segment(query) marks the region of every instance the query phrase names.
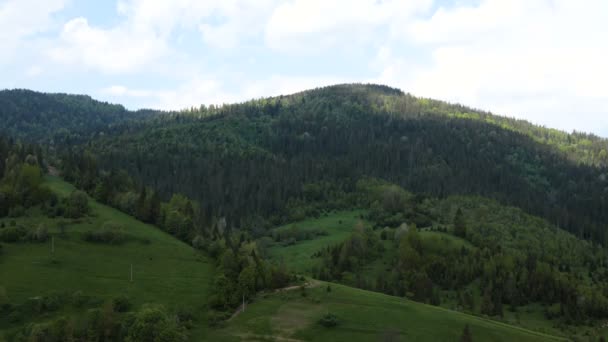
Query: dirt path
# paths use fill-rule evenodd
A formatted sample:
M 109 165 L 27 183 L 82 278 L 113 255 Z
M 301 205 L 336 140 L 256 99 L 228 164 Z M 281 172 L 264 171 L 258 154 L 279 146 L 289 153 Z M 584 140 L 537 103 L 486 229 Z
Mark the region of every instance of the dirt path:
M 274 290 L 275 293 L 278 292 L 290 291 L 298 289 L 303 286 L 307 288 L 313 288 L 318 286 L 321 284 L 318 280 L 312 279 L 309 280 L 302 285 L 295 285 L 277 289 Z M 246 308 L 247 302 L 246 303 L 239 305 L 235 311 L 232 315 L 227 321 L 230 321 L 239 315 L 243 310 L 243 306 L 244 304 Z
M 47 170 L 48 168 L 48 173 L 52 176 L 59 176 L 60 174 L 58 169 L 53 166 L 49 165 L 48 164 Z

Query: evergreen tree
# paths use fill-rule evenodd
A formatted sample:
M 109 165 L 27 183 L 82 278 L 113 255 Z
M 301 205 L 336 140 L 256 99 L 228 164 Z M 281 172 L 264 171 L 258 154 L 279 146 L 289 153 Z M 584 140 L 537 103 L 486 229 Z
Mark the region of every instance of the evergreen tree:
M 463 213 L 461 209 L 462 208 L 458 208 L 454 218 L 454 234 L 459 237 L 466 238 L 466 224 Z

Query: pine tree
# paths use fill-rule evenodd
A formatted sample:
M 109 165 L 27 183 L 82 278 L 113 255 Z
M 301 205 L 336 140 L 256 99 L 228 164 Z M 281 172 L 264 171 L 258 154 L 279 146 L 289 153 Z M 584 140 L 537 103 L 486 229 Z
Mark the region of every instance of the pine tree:
M 466 238 L 466 223 L 461 209 L 459 207 L 454 218 L 454 234 L 459 237 Z
M 149 218 L 152 223 L 158 224 L 160 223 L 161 209 L 161 202 L 157 192 L 155 190 L 152 194 L 150 201 L 150 214 Z
M 146 214 L 145 210 L 146 204 L 146 199 L 147 195 L 145 186 L 142 186 L 139 195 L 136 205 L 135 212 L 136 216 L 139 220 L 146 221 Z

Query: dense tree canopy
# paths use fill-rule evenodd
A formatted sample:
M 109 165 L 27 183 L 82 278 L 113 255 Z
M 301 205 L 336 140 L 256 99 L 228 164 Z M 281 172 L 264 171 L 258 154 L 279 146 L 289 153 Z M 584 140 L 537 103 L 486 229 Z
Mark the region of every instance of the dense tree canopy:
M 262 216 L 274 223 L 282 222 L 285 206 L 290 198 L 302 198 L 304 184 L 325 182 L 341 191 L 351 190 L 359 177 L 370 176 L 385 179 L 412 190 L 440 197 L 451 194 L 476 194 L 491 197 L 544 217 L 581 237 L 606 242 L 605 227 L 608 222 L 607 197 L 608 181 L 607 170 L 600 160 L 608 143 L 600 138 L 564 134 L 454 105 L 416 98 L 386 87 L 353 85 L 329 87 L 285 97 L 259 100 L 220 108 L 203 108 L 176 115 L 158 117 L 135 131 L 125 130 L 93 139 L 87 146 L 101 168 L 109 170 L 124 169 L 139 182 L 155 188 L 164 198 L 178 192 L 197 200 L 209 216 L 227 216 L 236 226 L 251 225 L 255 217 Z

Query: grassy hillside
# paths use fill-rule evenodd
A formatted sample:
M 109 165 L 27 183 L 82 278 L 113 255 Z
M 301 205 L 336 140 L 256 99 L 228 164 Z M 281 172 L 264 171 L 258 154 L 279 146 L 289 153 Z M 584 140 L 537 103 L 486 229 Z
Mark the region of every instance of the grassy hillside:
M 216 340 L 231 341 L 251 340 L 318 341 L 373 341 L 377 340 L 394 341 L 455 341 L 459 339 L 466 324 L 470 326 L 474 341 L 555 341 L 559 338 L 496 322 L 403 299 L 335 284 L 330 285 L 331 291 L 327 292 L 328 283 L 321 283 L 318 287 L 307 289 L 305 298 L 300 290 L 286 291 L 267 295 L 266 297 L 247 306 L 246 311 L 228 322 L 225 327 L 210 335 Z M 335 328 L 325 328 L 316 322 L 328 312 L 337 316 L 339 323 Z
M 89 199 L 92 214 L 79 220 L 50 219 L 33 209 L 27 212 L 28 216 L 14 219 L 2 218 L 0 222 L 8 226 L 13 219 L 16 224 L 29 228 L 42 224 L 47 227 L 52 238 L 43 243 L 4 243 L 0 263 L 0 289 L 3 289 L 9 302 L 15 304 L 22 303 L 32 297 L 60 293 L 71 294 L 78 291 L 101 301 L 126 294 L 136 307 L 144 303 L 157 303 L 173 309 L 186 307 L 197 312 L 206 302 L 206 297 L 213 273 L 212 261 L 182 242 L 155 227 L 142 223 L 123 213 Z M 129 239 L 125 244 L 113 245 L 84 242 L 81 237 L 85 232 L 97 229 L 108 222 L 121 228 Z M 45 182 L 57 195 L 66 196 L 74 189 L 71 185 L 53 177 L 48 177 Z M 64 234 L 57 228 L 61 220 L 67 223 Z M 8 328 L 7 322 L 0 319 L 0 327 Z M 133 281 L 130 281 L 131 264 L 133 268 Z M 51 246 L 53 238 L 55 251 L 51 254 Z
M 506 293 L 514 293 L 513 288 L 539 287 L 536 293 L 545 294 L 553 288 L 564 289 L 570 286 L 583 296 L 592 297 L 591 291 L 602 287 L 602 271 L 595 266 L 605 255 L 602 249 L 554 227 L 542 219 L 526 214 L 519 209 L 502 205 L 494 201 L 478 197 L 454 196 L 441 199 L 427 198 L 419 201 L 409 197 L 415 204 L 405 205 L 404 223 L 415 226 L 406 216 L 417 219 L 423 212 L 428 225 L 417 230 L 420 253 L 409 257 L 398 235 L 401 229 L 384 225 L 385 218 L 396 217 L 393 213 L 385 215 L 378 213 L 378 209 L 339 212 L 278 227 L 270 235 L 273 241 L 268 248 L 270 256 L 298 272 L 321 279 L 335 281 L 345 285 L 411 298 L 461 312 L 483 316 L 536 331 L 571 337 L 598 336 L 606 333 L 601 321 L 578 322 L 559 318 L 551 310 L 560 310 L 559 297 L 546 298 L 539 295 L 531 295 L 513 305 L 489 314 L 484 306 L 487 302 L 488 274 L 511 272 L 494 284 L 507 284 Z M 467 230 L 465 238 L 454 235 L 453 220 L 458 207 L 465 213 Z M 365 247 L 367 239 L 361 234 L 362 228 L 355 228 L 362 215 L 366 220 L 362 227 L 375 227 L 369 241 L 375 240 L 374 247 Z M 510 275 L 529 272 L 525 263 L 532 259 L 538 258 L 531 272 L 534 285 L 521 281 L 522 277 Z M 302 231 L 322 231 L 326 235 L 314 235 L 299 241 L 289 241 L 290 236 Z M 540 271 L 558 279 L 557 285 L 540 285 L 539 277 Z M 432 279 L 423 281 L 406 278 L 420 271 Z M 435 290 L 428 297 L 420 296 L 429 286 Z M 565 285 L 564 279 L 578 279 L 576 285 Z M 324 256 L 325 246 L 339 249 Z M 344 260 L 355 260 L 350 266 L 342 267 Z M 497 301 L 509 303 L 508 294 Z M 580 303 L 572 306 L 585 311 Z M 270 241 L 269 236 L 257 241 Z M 600 298 L 592 302 L 601 303 Z
M 353 228 L 360 218 L 362 211 L 342 211 L 324 216 L 317 219 L 309 219 L 282 226 L 275 229 L 276 232 L 283 232 L 292 229 L 297 229 L 303 231 L 321 230 L 327 234 L 318 236 L 312 239 L 299 241 L 291 245 L 286 245 L 280 242 L 275 242 L 270 245 L 268 249 L 268 254 L 271 259 L 284 263 L 289 269 L 295 272 L 310 274 L 311 268 L 315 263 L 315 259 L 311 258 L 312 254 L 325 247 L 343 242 L 352 232 Z

